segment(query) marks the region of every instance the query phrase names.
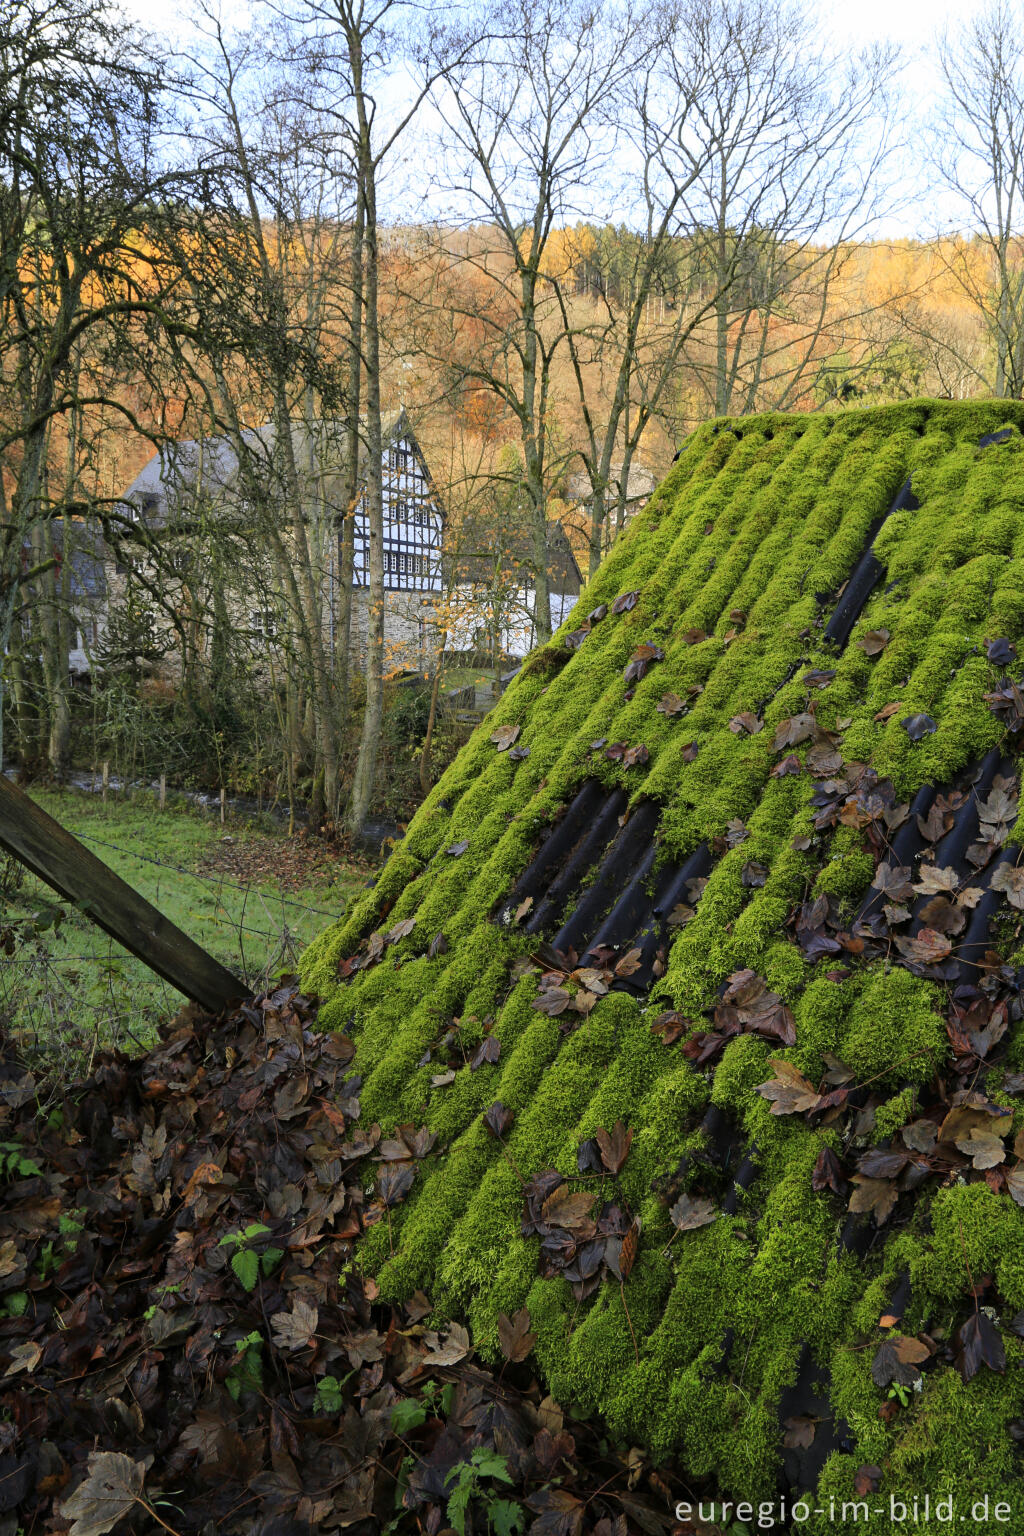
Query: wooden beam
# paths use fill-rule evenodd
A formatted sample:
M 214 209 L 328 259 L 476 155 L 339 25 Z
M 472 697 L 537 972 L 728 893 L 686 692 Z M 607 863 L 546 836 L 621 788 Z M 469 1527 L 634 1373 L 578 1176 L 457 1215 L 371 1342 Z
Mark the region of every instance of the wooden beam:
M 0 773 L 0 846 L 22 862 L 31 872 L 70 901 L 140 960 L 184 995 L 214 1014 L 248 996 L 248 990 L 237 978 L 158 911 L 7 778 Z

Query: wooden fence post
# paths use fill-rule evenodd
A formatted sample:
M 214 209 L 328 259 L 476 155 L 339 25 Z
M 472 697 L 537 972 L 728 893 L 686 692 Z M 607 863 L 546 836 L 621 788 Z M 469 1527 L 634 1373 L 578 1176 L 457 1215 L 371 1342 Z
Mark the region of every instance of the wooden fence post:
M 220 821 L 223 826 L 226 818 L 226 791 L 223 786 L 220 791 Z
M 17 857 L 30 871 L 82 910 L 104 930 L 178 990 L 213 1014 L 251 994 L 242 982 L 164 916 L 5 777 L 0 774 L 0 847 Z
M 105 805 L 107 801 L 109 778 L 109 762 L 105 760 L 102 765 L 102 800 Z
M 161 771 L 159 782 L 159 808 L 162 812 L 166 806 L 166 773 Z

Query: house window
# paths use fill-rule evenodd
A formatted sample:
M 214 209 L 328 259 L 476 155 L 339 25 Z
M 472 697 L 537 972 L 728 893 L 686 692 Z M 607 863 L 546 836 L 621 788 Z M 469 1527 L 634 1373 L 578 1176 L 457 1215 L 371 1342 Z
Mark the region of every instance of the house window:
M 403 498 L 396 498 L 393 503 L 393 511 L 395 519 L 399 521 L 405 521 L 408 516 L 408 502 Z
M 270 609 L 252 610 L 251 617 L 251 631 L 254 638 L 269 642 L 277 637 L 277 619 L 275 613 Z
M 385 574 L 393 574 L 393 557 L 391 551 L 384 551 L 383 558 L 383 566 Z

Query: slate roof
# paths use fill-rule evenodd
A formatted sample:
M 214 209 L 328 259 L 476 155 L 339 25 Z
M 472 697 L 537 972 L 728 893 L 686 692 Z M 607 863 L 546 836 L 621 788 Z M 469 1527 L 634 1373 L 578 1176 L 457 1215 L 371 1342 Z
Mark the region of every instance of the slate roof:
M 238 469 L 238 459 L 230 439 L 225 436 L 214 436 L 201 440 L 184 439 L 161 447 L 122 493 L 121 501 L 145 508 L 147 497 L 156 504 L 147 512 L 147 520 L 159 526 L 173 513 L 176 494 L 193 490 L 200 475 L 211 494 L 222 493 L 234 485 Z M 382 421 L 382 447 L 386 451 L 391 444 L 406 435 L 415 439 L 405 408 L 386 414 Z M 264 454 L 269 469 L 276 433 L 270 421 L 257 428 L 244 431 L 243 437 L 253 450 L 256 464 Z M 316 431 L 330 448 L 337 463 L 341 463 L 347 428 L 342 420 L 325 420 L 316 422 Z M 295 419 L 292 429 L 300 462 L 308 439 L 306 422 Z M 360 461 L 365 461 L 366 445 L 360 445 Z
M 1024 1192 L 1014 1140 L 1024 1118 L 1018 748 L 1024 735 L 1024 405 L 919 401 L 886 409 L 712 422 L 694 433 L 664 483 L 606 560 L 552 644 L 533 656 L 425 802 L 371 890 L 306 952 L 304 983 L 324 997 L 321 1020 L 354 1036 L 363 1124 L 429 1126 L 438 1142 L 407 1164 L 384 1164 L 373 1195 L 381 1220 L 361 1251 L 387 1298 L 424 1290 L 439 1315 L 466 1320 L 480 1349 L 498 1355 L 498 1316 L 527 1306 L 539 1369 L 556 1398 L 599 1412 L 619 1437 L 681 1461 L 697 1493 L 763 1499 L 813 1488 L 822 1500 L 955 1493 L 962 1532 L 987 1532 L 970 1499 L 1022 1501 L 1019 1380 L 1024 1356 Z
M 550 591 L 561 595 L 578 596 L 583 582 L 582 574 L 562 524 L 557 519 L 548 519 L 546 533 L 546 548 Z M 494 552 L 499 556 L 504 574 L 510 577 L 524 571 L 532 584 L 532 547 L 529 529 L 512 527 L 503 529 L 500 535 L 501 549 Z M 495 556 L 474 551 L 445 557 L 452 561 L 459 580 L 487 585 L 493 580 Z

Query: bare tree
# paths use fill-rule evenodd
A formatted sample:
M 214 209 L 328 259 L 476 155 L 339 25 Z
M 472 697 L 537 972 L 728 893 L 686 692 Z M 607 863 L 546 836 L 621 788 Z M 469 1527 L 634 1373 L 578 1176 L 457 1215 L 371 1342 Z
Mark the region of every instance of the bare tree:
M 933 163 L 966 219 L 966 231 L 945 250 L 947 266 L 972 308 L 982 317 L 991 341 L 991 362 L 980 379 L 997 396 L 1020 397 L 1024 391 L 1024 252 L 1019 231 L 1024 202 L 1024 44 L 1018 12 L 1003 0 L 992 1 L 939 40 L 939 63 L 943 87 L 933 131 Z
M 459 238 L 451 223 L 436 228 L 435 287 L 428 300 L 462 316 L 467 344 L 455 365 L 462 384 L 494 392 L 518 426 L 530 511 L 536 635 L 542 643 L 552 632 L 547 563 L 549 500 L 553 476 L 565 473 L 566 462 L 551 462 L 554 366 L 573 323 L 560 304 L 559 277 L 565 270 L 562 229 L 586 213 L 604 178 L 614 177 L 616 137 L 610 123 L 623 86 L 648 44 L 628 4 L 611 13 L 585 0 L 514 0 L 496 7 L 483 19 L 480 41 L 457 64 L 447 61 L 434 104 L 445 126 L 437 144 L 452 216 L 472 229 L 469 238 Z
M 329 107 L 339 154 L 353 167 L 357 208 L 350 257 L 352 303 L 348 347 L 352 387 L 358 382 L 358 415 L 351 411 L 352 439 L 365 446 L 365 466 L 360 493 L 367 534 L 368 613 L 363 724 L 346 819 L 348 827 L 357 834 L 364 826 L 374 789 L 384 705 L 384 591 L 383 520 L 384 516 L 381 357 L 379 191 L 400 143 L 441 72 L 458 60 L 468 44 L 462 39 L 450 56 L 428 65 L 424 78 L 411 86 L 401 67 L 418 51 L 435 18 L 429 8 L 419 12 L 405 0 L 300 0 L 300 11 L 307 28 L 307 47 L 325 81 L 330 82 Z M 351 568 L 351 550 L 343 544 L 343 561 Z
M 695 290 L 713 294 L 711 321 L 691 331 L 685 350 L 686 363 L 714 414 L 790 408 L 806 391 L 827 333 L 840 319 L 834 308 L 845 263 L 855 241 L 864 238 L 883 206 L 885 166 L 892 150 L 889 87 L 897 63 L 893 50 L 879 47 L 845 58 L 826 45 L 808 6 L 788 0 L 716 0 L 709 6 L 690 6 L 677 14 L 674 44 L 666 56 L 667 84 L 694 100 L 680 135 L 672 140 L 673 160 L 700 166 L 684 198 L 690 229 L 687 241 Z
M 71 513 L 80 516 L 110 516 L 111 502 L 88 494 L 76 467 L 83 433 L 104 413 L 115 412 L 135 430 L 142 430 L 120 383 L 129 368 L 145 373 L 144 355 L 153 337 L 167 322 L 167 275 L 162 267 L 155 227 L 184 184 L 182 175 L 159 156 L 162 85 L 138 35 L 101 0 L 11 0 L 0 18 L 0 657 L 8 654 L 22 587 L 45 578 L 58 561 L 51 530 Z M 52 692 L 60 706 L 63 640 L 54 629 L 48 664 Z M 66 723 L 60 710 L 49 748 L 58 769 L 66 747 Z

